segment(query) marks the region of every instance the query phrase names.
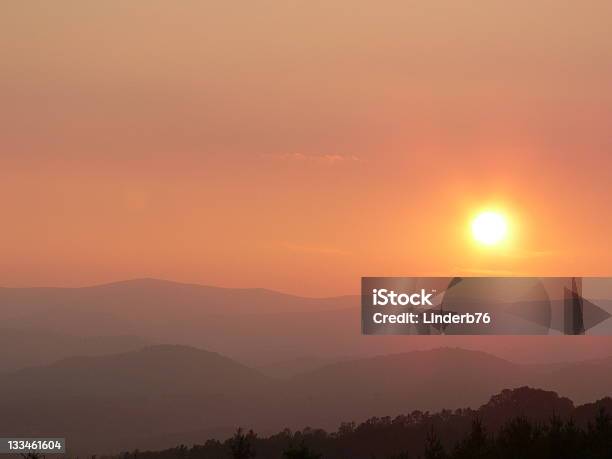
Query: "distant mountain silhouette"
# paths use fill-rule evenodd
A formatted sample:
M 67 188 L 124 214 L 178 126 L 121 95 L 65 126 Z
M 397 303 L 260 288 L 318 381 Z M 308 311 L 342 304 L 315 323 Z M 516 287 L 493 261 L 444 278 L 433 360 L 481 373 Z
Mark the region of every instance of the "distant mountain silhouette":
M 5 318 L 22 318 L 38 313 L 47 313 L 53 310 L 72 307 L 79 307 L 89 311 L 103 311 L 107 313 L 134 315 L 143 314 L 162 315 L 169 306 L 180 312 L 198 314 L 204 312 L 221 313 L 249 313 L 255 311 L 262 313 L 290 312 L 326 310 L 355 306 L 354 297 L 314 298 L 306 298 L 259 288 L 225 288 L 183 283 L 154 279 L 136 279 L 88 287 L 76 288 L 0 288 L 0 303 Z
M 8 435 L 59 435 L 71 438 L 73 452 L 107 452 L 123 448 L 169 446 L 178 441 L 196 441 L 195 435 L 230 433 L 238 424 L 252 427 L 265 434 L 287 427 L 294 429 L 312 426 L 334 429 L 344 420 L 362 421 L 371 416 L 395 416 L 416 410 L 429 411 L 467 407 L 476 408 L 486 403 L 490 394 L 508 388 L 527 385 L 547 389 L 565 385 L 566 381 L 557 381 L 554 375 L 559 371 L 576 372 L 575 364 L 552 368 L 514 364 L 485 353 L 458 349 L 440 349 L 352 360 L 334 364 L 284 380 L 275 380 L 218 354 L 189 347 L 164 345 L 149 347 L 141 351 L 104 356 L 69 358 L 51 365 L 26 369 L 0 376 L 0 413 L 0 430 Z M 606 361 L 588 363 L 578 375 L 586 381 L 601 378 L 598 384 L 612 386 L 612 367 Z M 496 412 L 501 409 L 514 413 L 536 406 L 544 413 L 550 413 L 550 405 L 530 403 L 522 407 L 507 397 L 494 400 Z M 563 400 L 558 405 L 559 414 L 567 405 Z M 568 386 L 569 393 L 561 391 L 562 395 L 572 397 L 572 387 Z M 581 387 L 575 393 L 586 394 Z
M 4 328 L 27 332 L 51 333 L 81 337 L 118 336 L 137 336 L 150 343 L 174 343 L 194 346 L 219 352 L 255 367 L 268 367 L 283 362 L 288 367 L 271 368 L 271 374 L 286 376 L 313 368 L 299 363 L 319 360 L 323 363 L 341 360 L 347 356 L 362 357 L 447 346 L 486 351 L 513 361 L 528 361 L 581 360 L 612 355 L 612 341 L 606 337 L 584 336 L 572 341 L 565 336 L 477 337 L 464 336 L 420 337 L 385 336 L 361 337 L 360 297 L 356 295 L 331 298 L 303 298 L 263 289 L 230 289 L 149 279 L 141 279 L 85 288 L 0 288 L 0 319 Z M 22 345 L 26 356 L 28 343 L 17 338 L 11 347 L 18 356 Z M 55 357 L 42 351 L 40 363 L 50 363 Z M 76 346 L 75 354 L 83 354 L 80 346 Z M 14 362 L 5 367 L 14 369 Z M 0 372 L 4 364 L 0 357 Z M 291 361 L 298 364 L 291 369 Z M 28 364 L 37 362 L 28 358 Z
M 335 333 L 342 336 L 348 333 L 358 338 L 358 318 L 359 296 L 327 298 L 305 298 L 262 289 L 240 289 L 222 288 L 149 279 L 141 279 L 83 288 L 0 288 L 0 319 L 5 327 L 17 330 L 40 331 L 80 336 L 122 335 L 139 336 L 150 342 L 169 342 L 213 349 L 246 361 L 265 364 L 320 352 L 337 340 Z M 347 309 L 354 311 L 349 324 L 342 328 L 338 327 L 339 321 L 345 318 Z M 320 344 L 312 343 L 312 335 L 316 329 L 321 337 Z
M 0 386 L 11 393 L 24 393 L 26 396 L 33 393 L 52 392 L 54 396 L 120 397 L 127 396 L 143 397 L 170 396 L 176 394 L 182 396 L 203 396 L 240 391 L 251 391 L 268 382 L 264 376 L 255 370 L 250 369 L 216 353 L 209 352 L 190 347 L 173 345 L 159 345 L 144 348 L 140 351 L 93 357 L 75 357 L 62 360 L 48 366 L 27 368 L 5 376 Z
M 451 348 L 442 348 L 426 351 L 420 351 L 341 362 L 297 376 L 291 380 L 292 389 L 302 398 L 296 399 L 297 406 L 296 413 L 301 413 L 304 425 L 320 425 L 329 428 L 340 419 L 336 418 L 329 425 L 335 411 L 356 419 L 374 415 L 394 415 L 408 405 L 411 409 L 431 410 L 452 409 L 468 406 L 477 406 L 483 403 L 487 394 L 495 393 L 505 388 L 526 385 L 555 391 L 579 403 L 583 403 L 612 395 L 612 358 L 553 365 L 523 365 L 510 362 L 483 352 Z
M 612 357 L 602 359 L 597 359 L 580 362 L 575 362 L 559 366 L 547 372 L 545 365 L 539 375 L 535 379 L 540 387 L 545 387 L 563 394 L 569 397 L 576 402 L 581 403 L 585 403 L 591 400 L 607 397 L 612 395 Z
M 252 419 L 244 414 L 253 411 L 261 412 L 256 396 L 266 390 L 269 380 L 258 372 L 217 354 L 183 346 L 153 346 L 139 351 L 99 357 L 79 357 L 63 360 L 48 366 L 25 369 L 0 377 L 0 391 L 4 394 L 0 400 L 0 431 L 15 435 L 53 435 L 70 437 L 73 449 L 96 448 L 103 450 L 121 445 L 130 439 L 158 434 L 192 430 L 197 426 L 202 428 L 231 425 L 238 419 Z
M 26 367 L 46 364 L 75 355 L 90 356 L 109 354 L 140 349 L 148 343 L 142 338 L 130 336 L 97 336 L 83 337 L 51 332 L 42 330 L 19 330 L 0 328 L 0 372 L 12 371 Z
M 485 402 L 488 395 L 509 387 L 525 384 L 531 380 L 531 373 L 527 368 L 481 352 L 445 348 L 428 351 L 420 351 L 341 362 L 298 376 L 291 380 L 292 390 L 300 396 L 295 399 L 294 411 L 304 425 L 314 425 L 332 428 L 345 418 L 360 419 L 370 416 L 397 415 L 408 409 L 432 410 L 451 409 L 468 406 L 477 406 Z
M 275 378 L 284 379 L 293 377 L 339 362 L 350 360 L 353 360 L 348 357 L 332 357 L 328 358 L 320 357 L 299 357 L 293 359 L 285 360 L 258 367 L 261 372 L 267 375 Z

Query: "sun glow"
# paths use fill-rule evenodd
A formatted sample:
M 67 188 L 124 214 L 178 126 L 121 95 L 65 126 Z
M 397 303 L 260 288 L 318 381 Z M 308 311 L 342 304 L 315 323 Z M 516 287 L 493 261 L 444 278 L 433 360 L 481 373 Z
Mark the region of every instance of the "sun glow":
M 472 234 L 474 239 L 481 244 L 489 246 L 497 245 L 505 240 L 508 232 L 508 225 L 505 216 L 499 212 L 489 211 L 479 213 L 472 222 Z

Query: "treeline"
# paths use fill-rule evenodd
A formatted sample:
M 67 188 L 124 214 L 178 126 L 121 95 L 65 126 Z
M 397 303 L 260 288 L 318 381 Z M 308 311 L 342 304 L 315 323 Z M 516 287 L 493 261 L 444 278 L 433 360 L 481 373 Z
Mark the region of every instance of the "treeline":
M 334 433 L 309 428 L 295 432 L 287 430 L 265 438 L 259 437 L 253 432 L 239 429 L 233 437 L 224 441 L 210 440 L 201 445 L 183 446 L 156 452 L 136 451 L 122 454 L 115 459 L 383 459 L 612 459 L 612 400 L 606 398 L 596 403 L 574 408 L 570 401 L 559 397 L 554 393 L 525 388 L 504 391 L 478 410 L 467 409 L 430 414 L 418 411 L 393 418 L 372 418 L 361 424 L 345 423 Z

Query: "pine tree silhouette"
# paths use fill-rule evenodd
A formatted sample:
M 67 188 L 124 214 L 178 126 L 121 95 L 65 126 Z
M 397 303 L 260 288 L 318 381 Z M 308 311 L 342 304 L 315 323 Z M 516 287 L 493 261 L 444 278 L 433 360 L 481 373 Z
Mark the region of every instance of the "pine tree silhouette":
M 472 421 L 471 430 L 467 437 L 457 445 L 452 457 L 458 459 L 483 459 L 491 457 L 492 452 L 491 443 L 482 422 L 479 418 Z
M 251 459 L 255 457 L 255 446 L 261 458 L 306 459 L 499 459 L 612 459 L 612 418 L 604 408 L 612 408 L 612 399 L 607 399 L 571 410 L 561 411 L 558 416 L 554 410 L 548 420 L 539 411 L 547 406 L 537 397 L 540 392 L 523 392 L 523 398 L 536 408 L 519 417 L 514 417 L 530 404 L 515 403 L 499 405 L 483 414 L 472 410 L 443 411 L 437 414 L 415 412 L 393 418 L 372 418 L 360 424 L 344 423 L 337 432 L 328 433 L 323 430 L 307 428 L 296 433 L 286 430 L 266 438 L 259 438 L 250 430 L 247 434 L 240 428 L 228 441 L 207 440 L 205 444 L 188 448 L 183 445 L 161 451 L 134 451 L 117 455 L 107 459 Z M 42 459 L 36 455 L 24 455 L 24 459 Z M 454 447 L 447 453 L 448 446 Z
M 501 430 L 497 438 L 496 443 L 498 457 L 505 459 L 541 459 L 546 457 L 546 449 L 544 445 L 544 438 L 543 431 L 541 427 L 531 422 L 525 417 L 518 417 L 508 422 Z
M 448 457 L 441 442 L 440 441 L 435 432 L 432 425 L 427 435 L 425 447 L 424 458 L 427 459 L 445 459 Z
M 250 459 L 255 457 L 256 455 L 252 445 L 252 440 L 256 437 L 252 430 L 245 435 L 242 428 L 238 428 L 236 432 L 232 438 L 229 442 L 230 447 L 233 459 Z
M 283 459 L 320 459 L 321 455 L 316 453 L 309 448 L 302 442 L 298 447 L 291 446 L 283 452 Z
M 592 457 L 599 459 L 607 459 L 612 458 L 612 419 L 603 407 L 600 407 L 594 421 L 594 425 L 590 425 L 588 431 L 589 440 L 588 444 L 591 451 Z

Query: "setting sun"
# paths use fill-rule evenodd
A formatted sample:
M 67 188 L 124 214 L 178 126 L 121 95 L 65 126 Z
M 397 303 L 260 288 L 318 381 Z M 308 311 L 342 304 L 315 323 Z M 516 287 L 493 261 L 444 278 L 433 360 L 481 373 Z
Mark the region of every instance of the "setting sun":
M 475 240 L 480 243 L 488 246 L 495 245 L 501 242 L 507 237 L 508 227 L 505 216 L 497 212 L 487 211 L 478 214 L 472 223 L 472 234 Z

